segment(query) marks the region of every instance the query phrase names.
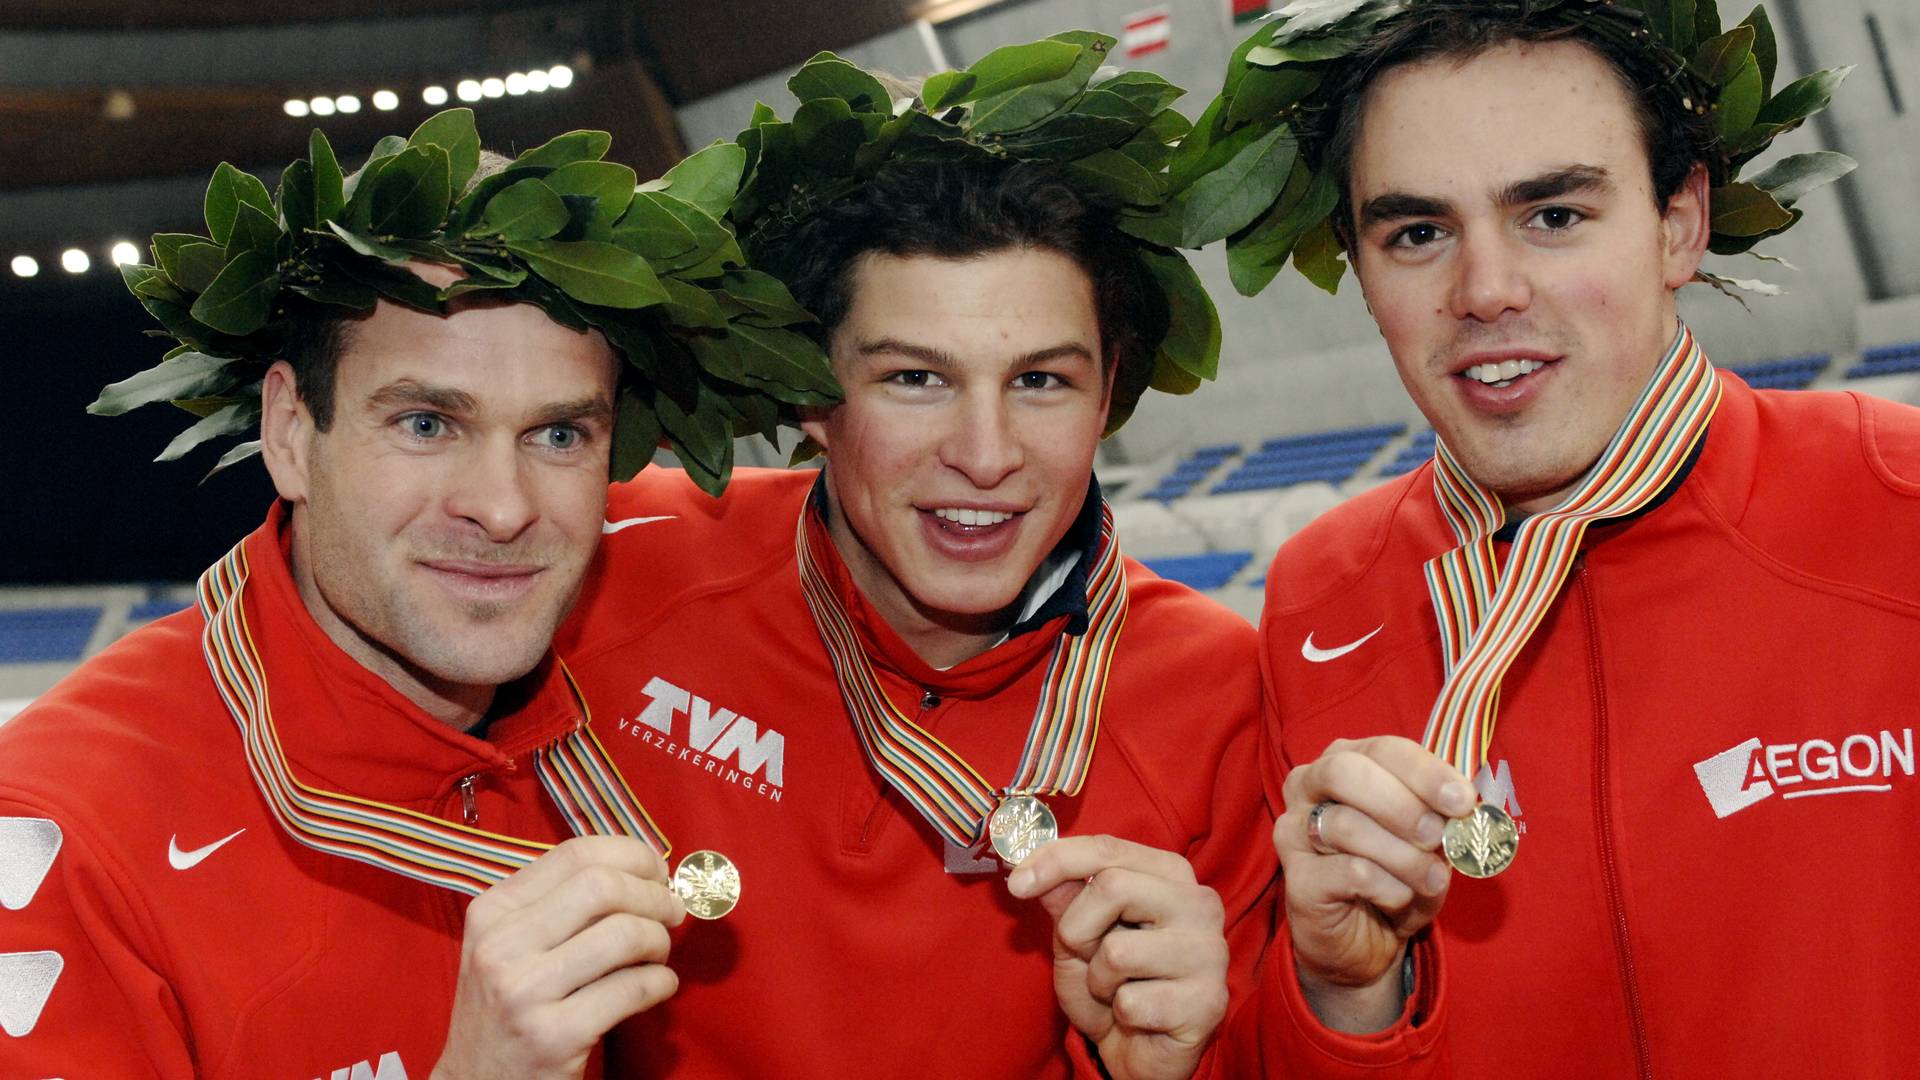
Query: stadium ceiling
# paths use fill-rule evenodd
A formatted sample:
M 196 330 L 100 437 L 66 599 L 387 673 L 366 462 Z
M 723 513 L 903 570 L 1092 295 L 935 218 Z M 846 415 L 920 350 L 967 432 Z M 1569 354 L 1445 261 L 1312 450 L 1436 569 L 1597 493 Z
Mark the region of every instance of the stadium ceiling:
M 76 222 L 113 213 L 129 232 L 175 227 L 183 198 L 197 209 L 197 192 L 223 159 L 267 174 L 304 151 L 308 129 L 322 126 L 349 164 L 363 157 L 381 134 L 407 131 L 438 108 L 422 99 L 425 88 L 566 65 L 575 77 L 566 91 L 492 97 L 475 103 L 483 136 L 495 148 L 513 153 L 567 128 L 595 127 L 613 131 L 615 156 L 650 177 L 683 154 L 672 108 L 770 72 L 796 65 L 815 51 L 865 40 L 908 21 L 911 0 L 521 0 L 302 0 L 286 3 L 245 0 L 8 0 L 0 6 L 0 147 L 0 233 L 17 243 L 52 242 Z M 286 102 L 352 95 L 361 107 L 350 115 L 290 117 Z M 390 112 L 372 107 L 375 90 L 389 90 L 399 102 Z

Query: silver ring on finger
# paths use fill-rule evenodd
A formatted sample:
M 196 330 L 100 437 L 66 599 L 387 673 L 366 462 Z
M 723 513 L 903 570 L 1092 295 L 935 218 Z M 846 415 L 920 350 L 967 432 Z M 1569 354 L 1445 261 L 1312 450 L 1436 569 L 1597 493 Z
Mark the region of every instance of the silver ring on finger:
M 1328 799 L 1317 804 L 1309 811 L 1306 821 L 1306 835 L 1310 848 L 1317 853 L 1324 855 L 1338 854 L 1338 850 L 1328 843 L 1322 834 L 1322 819 L 1328 808 L 1339 804 Z

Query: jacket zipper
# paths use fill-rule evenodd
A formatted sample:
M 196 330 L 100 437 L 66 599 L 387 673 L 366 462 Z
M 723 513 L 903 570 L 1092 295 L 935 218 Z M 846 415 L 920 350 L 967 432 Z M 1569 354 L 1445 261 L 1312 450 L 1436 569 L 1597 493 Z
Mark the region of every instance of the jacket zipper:
M 478 824 L 479 817 L 476 804 L 475 785 L 477 774 L 469 774 L 461 779 L 458 784 L 461 794 L 463 817 L 464 823 L 469 826 L 474 826 Z
M 1615 943 L 1625 989 L 1638 1073 L 1641 1080 L 1653 1080 L 1650 1052 L 1619 873 L 1610 804 L 1610 782 L 1607 699 L 1603 687 L 1598 623 L 1586 561 L 1583 556 L 1577 564 L 1577 578 L 1587 625 L 1591 684 L 1595 703 L 1595 801 L 1603 874 L 1609 908 L 1613 919 Z

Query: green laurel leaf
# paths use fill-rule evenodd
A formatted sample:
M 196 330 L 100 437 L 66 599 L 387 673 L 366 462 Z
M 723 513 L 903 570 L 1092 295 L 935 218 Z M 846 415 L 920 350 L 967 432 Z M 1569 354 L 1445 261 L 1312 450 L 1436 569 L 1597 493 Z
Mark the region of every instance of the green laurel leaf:
M 681 161 L 661 177 L 642 186 L 642 190 L 663 191 L 679 201 L 695 205 L 716 218 L 726 213 L 741 182 L 746 165 L 746 150 L 736 143 L 716 142 Z
M 525 260 L 533 272 L 553 283 L 570 296 L 585 303 L 621 309 L 637 309 L 663 303 L 668 295 L 647 260 L 614 244 L 589 241 L 536 241 L 527 243 L 509 243 L 507 248 Z
M 411 147 L 436 146 L 446 152 L 449 165 L 449 183 L 452 193 L 463 192 L 477 168 L 482 144 L 475 126 L 473 111 L 469 108 L 454 108 L 437 113 L 419 125 L 407 141 Z
M 226 246 L 241 205 L 249 205 L 271 218 L 276 214 L 271 197 L 263 183 L 257 178 L 236 168 L 223 161 L 216 169 L 205 194 L 203 208 L 210 237 L 219 245 Z
M 827 98 L 835 98 L 845 102 L 856 111 L 892 113 L 892 100 L 884 85 L 869 73 L 829 51 L 822 51 L 810 58 L 787 82 L 787 87 L 800 103 Z
M 1197 248 L 1237 232 L 1273 203 L 1283 189 L 1299 147 L 1289 127 L 1277 127 L 1242 148 L 1224 165 L 1199 177 L 1188 190 L 1182 246 Z
M 87 407 L 87 412 L 94 415 L 115 416 L 144 405 L 177 399 L 214 396 L 230 389 L 239 382 L 239 377 L 226 369 L 237 360 L 190 350 L 171 355 L 159 364 L 103 388 L 96 400 Z
M 324 133 L 317 128 L 312 131 L 309 141 L 309 159 L 313 180 L 313 199 L 314 215 L 311 225 L 316 228 L 328 221 L 339 218 L 345 206 L 344 177 L 336 156 Z
M 611 135 L 603 131 L 579 130 L 560 135 L 522 154 L 513 161 L 516 167 L 541 166 L 555 168 L 578 161 L 602 159 L 611 145 Z
M 219 332 L 235 336 L 245 336 L 262 328 L 269 319 L 272 297 L 280 286 L 272 254 L 245 250 L 231 259 L 193 304 L 189 312 L 196 321 Z
M 528 178 L 513 183 L 496 194 L 488 201 L 482 214 L 482 220 L 489 230 L 512 242 L 523 242 L 548 239 L 564 228 L 570 219 L 567 207 L 558 195 L 540 179 Z

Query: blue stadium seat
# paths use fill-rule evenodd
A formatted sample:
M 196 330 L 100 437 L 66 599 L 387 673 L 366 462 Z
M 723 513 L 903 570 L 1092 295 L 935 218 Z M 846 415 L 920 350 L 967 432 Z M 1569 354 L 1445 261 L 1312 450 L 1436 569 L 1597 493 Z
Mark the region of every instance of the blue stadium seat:
M 1920 341 L 1900 344 L 1875 347 L 1863 350 L 1861 362 L 1846 372 L 1845 377 L 1849 379 L 1863 378 L 1881 375 L 1902 374 L 1920 371 Z
M 77 661 L 83 658 L 86 646 L 102 614 L 102 607 L 85 607 L 0 609 L 0 663 L 32 663 L 56 661 Z
M 172 614 L 191 605 L 191 601 L 171 598 L 151 598 L 131 608 L 127 616 L 128 624 L 140 624 Z
M 1247 456 L 1236 469 L 1210 490 L 1214 495 L 1283 488 L 1293 484 L 1316 481 L 1339 484 L 1349 479 L 1389 441 L 1405 431 L 1405 424 L 1364 426 L 1302 435 L 1264 439 L 1259 448 Z
M 1195 449 L 1160 480 L 1153 489 L 1144 493 L 1142 498 L 1167 502 L 1186 495 L 1225 460 L 1242 450 L 1239 444 L 1221 444 Z
M 1142 560 L 1147 567 L 1162 577 L 1185 584 L 1197 590 L 1205 591 L 1219 588 L 1227 584 L 1253 558 L 1252 551 L 1233 551 L 1181 556 L 1173 556 Z
M 1409 444 L 1381 469 L 1381 476 L 1397 476 L 1416 469 L 1431 458 L 1435 451 L 1436 434 L 1431 428 L 1413 436 Z
M 1744 365 L 1730 366 L 1726 369 L 1739 376 L 1755 389 L 1805 389 L 1831 362 L 1831 356 L 1816 354 Z

